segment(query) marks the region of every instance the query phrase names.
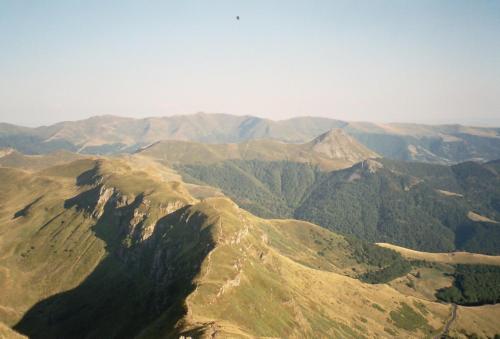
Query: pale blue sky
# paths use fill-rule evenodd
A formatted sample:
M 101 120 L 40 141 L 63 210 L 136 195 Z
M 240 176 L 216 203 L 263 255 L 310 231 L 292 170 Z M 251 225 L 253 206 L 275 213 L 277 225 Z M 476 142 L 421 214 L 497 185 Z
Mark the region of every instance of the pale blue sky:
M 459 123 L 500 126 L 500 1 L 461 0 L 403 1 L 258 1 L 254 0 L 240 1 L 37 1 L 0 0 L 0 121 L 32 126 L 105 114 L 139 117 L 194 113 L 199 111 L 249 114 L 278 119 L 302 115 L 316 115 L 348 120 L 391 121 L 408 121 L 434 123 Z

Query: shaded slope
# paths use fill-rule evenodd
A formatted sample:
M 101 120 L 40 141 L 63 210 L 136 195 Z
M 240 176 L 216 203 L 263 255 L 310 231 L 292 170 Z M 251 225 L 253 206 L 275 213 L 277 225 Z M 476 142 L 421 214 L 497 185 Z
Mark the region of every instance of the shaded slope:
M 54 295 L 33 306 L 14 328 L 34 338 L 41 337 L 47 338 L 62 337 L 80 338 L 87 337 L 100 337 L 118 338 L 133 337 L 159 317 L 165 317 L 163 324 L 168 331 L 172 331 L 176 322 L 185 312 L 184 299 L 193 289 L 192 281 L 198 271 L 201 262 L 211 248 L 213 242 L 210 231 L 210 222 L 205 215 L 199 215 L 187 209 L 182 209 L 162 219 L 155 224 L 155 230 L 144 244 L 137 244 L 126 250 L 115 249 L 116 253 L 107 256 L 80 285 L 73 289 Z M 106 220 L 106 215 L 95 227 L 101 227 Z
M 33 338 L 76 337 L 132 337 L 161 314 L 168 313 L 171 329 L 183 312 L 183 299 L 192 289 L 191 281 L 212 244 L 209 218 L 189 209 L 188 204 L 195 201 L 178 182 L 161 183 L 142 173 L 137 173 L 121 161 L 99 161 L 75 162 L 37 175 L 13 169 L 0 169 L 1 182 L 9 182 L 1 194 L 10 196 L 1 207 L 2 227 L 0 264 L 2 268 L 0 302 L 2 306 L 0 317 L 12 326 L 20 318 L 14 329 Z M 22 215 L 15 216 L 15 210 L 28 202 Z M 29 195 L 40 194 L 32 203 Z M 77 172 L 76 184 L 72 173 Z M 20 317 L 29 308 L 28 312 Z

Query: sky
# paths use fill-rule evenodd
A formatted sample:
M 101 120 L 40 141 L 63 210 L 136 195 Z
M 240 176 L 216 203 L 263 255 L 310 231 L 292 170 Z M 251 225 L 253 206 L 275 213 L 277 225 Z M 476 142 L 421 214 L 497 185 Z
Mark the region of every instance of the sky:
M 64 120 L 76 120 L 103 114 L 138 117 L 212 112 L 259 116 L 277 120 L 297 116 L 322 116 L 346 120 L 384 122 L 457 123 L 486 126 L 500 126 L 500 1 L 487 0 L 349 1 L 240 0 L 124 1 L 44 1 L 0 0 L 0 121 L 30 126 L 36 126 Z

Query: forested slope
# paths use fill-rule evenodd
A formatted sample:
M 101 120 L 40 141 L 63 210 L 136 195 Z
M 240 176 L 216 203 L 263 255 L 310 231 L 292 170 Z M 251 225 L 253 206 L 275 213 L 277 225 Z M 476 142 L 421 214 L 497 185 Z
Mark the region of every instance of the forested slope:
M 353 235 L 372 242 L 389 242 L 416 249 L 431 251 L 449 251 L 457 249 L 475 252 L 498 254 L 500 250 L 500 178 L 497 162 L 482 164 L 471 162 L 450 166 L 403 162 L 387 160 L 366 161 L 344 170 L 324 173 L 313 165 L 288 162 L 239 161 L 223 161 L 209 166 L 192 164 L 181 165 L 177 167 L 186 179 L 219 187 L 243 206 L 256 214 L 267 217 L 292 217 L 310 221 L 339 232 Z

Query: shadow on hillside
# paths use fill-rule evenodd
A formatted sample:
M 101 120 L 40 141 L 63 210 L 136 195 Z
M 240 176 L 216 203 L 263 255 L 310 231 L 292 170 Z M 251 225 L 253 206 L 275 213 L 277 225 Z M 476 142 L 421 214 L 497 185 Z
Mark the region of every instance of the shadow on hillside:
M 128 338 L 136 336 L 149 325 L 153 324 L 158 333 L 174 335 L 174 325 L 185 313 L 184 299 L 194 290 L 193 279 L 199 271 L 203 260 L 214 245 L 209 229 L 200 227 L 207 217 L 200 214 L 190 215 L 189 205 L 158 220 L 153 233 L 147 240 L 132 242 L 129 248 L 123 245 L 131 232 L 130 222 L 134 216 L 134 209 L 141 204 L 143 197 L 139 196 L 132 204 L 122 207 L 116 207 L 116 199 L 111 199 L 106 203 L 102 214 L 91 228 L 96 236 L 105 242 L 108 255 L 80 285 L 68 291 L 56 294 L 34 305 L 15 326 L 15 330 L 32 338 Z M 99 190 L 92 189 L 66 201 L 65 208 L 76 208 L 83 213 L 88 211 L 88 206 L 96 206 Z M 154 322 L 161 317 L 161 321 Z
M 78 186 L 91 185 L 98 179 L 98 175 L 100 163 L 101 162 L 97 161 L 94 166 L 90 169 L 83 172 L 77 176 L 76 181 L 76 185 Z
M 37 203 L 43 198 L 43 195 L 34 200 L 34 201 L 30 203 L 20 210 L 16 212 L 15 213 L 12 219 L 16 219 L 17 218 L 26 216 L 32 207 Z

